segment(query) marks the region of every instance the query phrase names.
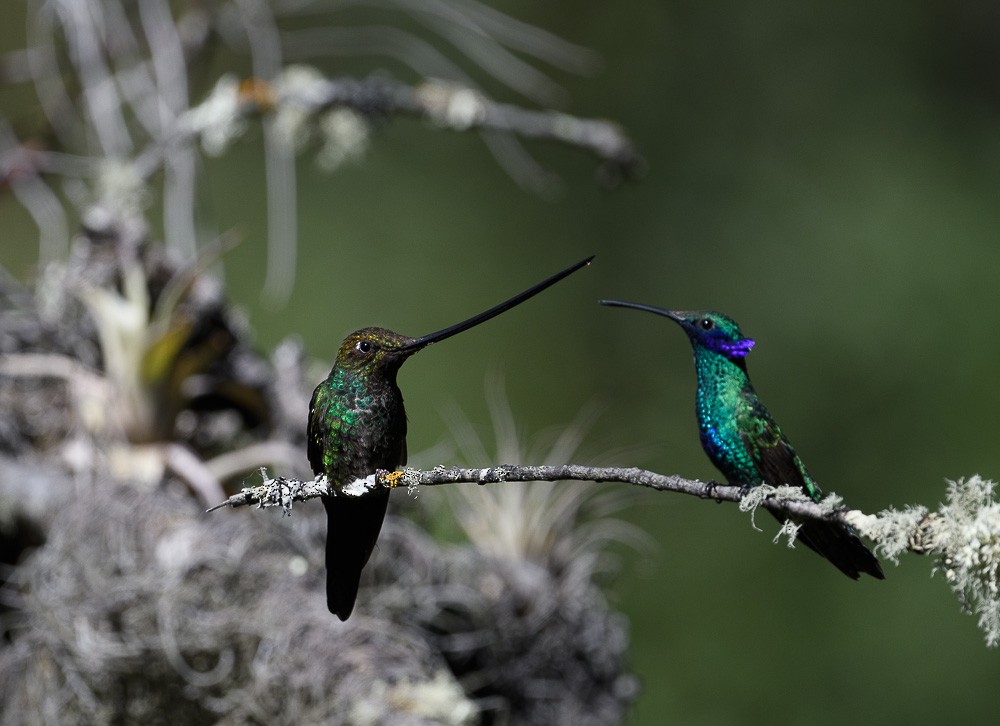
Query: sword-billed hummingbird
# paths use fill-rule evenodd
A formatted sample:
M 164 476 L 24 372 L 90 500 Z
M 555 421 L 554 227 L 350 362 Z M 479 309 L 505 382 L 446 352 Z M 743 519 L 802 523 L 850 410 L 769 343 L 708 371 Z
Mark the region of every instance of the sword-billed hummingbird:
M 743 334 L 736 322 L 722 313 L 711 311 L 673 311 L 638 303 L 601 299 L 604 305 L 639 309 L 669 318 L 680 325 L 691 341 L 697 376 L 696 409 L 702 446 L 711 460 L 730 484 L 751 487 L 766 483 L 774 486 L 787 485 L 800 487 L 814 502 L 822 499 L 822 492 L 785 436 L 759 398 L 749 379 L 745 358 L 756 342 Z M 797 538 L 854 580 L 862 573 L 884 580 L 881 565 L 850 527 L 838 523 L 804 520 L 799 523 Z
M 394 470 L 406 463 L 406 417 L 402 395 L 396 383 L 397 372 L 405 360 L 417 351 L 482 323 L 518 305 L 588 264 L 594 257 L 589 257 L 506 301 L 465 321 L 419 338 L 408 337 L 383 328 L 371 327 L 358 330 L 346 337 L 328 377 L 316 387 L 311 400 L 307 435 L 308 457 L 315 475 L 325 475 L 334 494 L 323 498 L 328 520 L 326 555 L 328 609 L 345 621 L 353 610 L 362 571 L 377 541 L 388 503 L 389 490 L 378 489 L 359 497 L 338 495 L 344 486 L 375 473 L 377 469 Z

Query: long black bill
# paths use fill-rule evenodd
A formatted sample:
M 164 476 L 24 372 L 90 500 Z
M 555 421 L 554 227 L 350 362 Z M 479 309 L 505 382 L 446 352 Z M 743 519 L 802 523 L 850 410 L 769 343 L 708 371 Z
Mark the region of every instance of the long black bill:
M 632 308 L 649 312 L 666 317 L 676 321 L 680 321 L 677 313 L 666 309 L 639 303 L 616 300 L 603 299 L 598 302 L 604 306 Z
M 590 263 L 594 259 L 593 255 L 534 285 L 529 289 L 469 319 L 436 332 L 418 338 L 400 349 L 401 352 L 422 348 L 450 337 L 487 321 L 520 304 Z

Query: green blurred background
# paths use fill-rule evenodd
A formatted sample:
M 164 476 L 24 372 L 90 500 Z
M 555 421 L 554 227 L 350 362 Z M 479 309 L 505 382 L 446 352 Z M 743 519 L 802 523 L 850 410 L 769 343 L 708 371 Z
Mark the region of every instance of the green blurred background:
M 299 164 L 297 281 L 284 307 L 262 299 L 266 220 L 260 134 L 252 134 L 203 170 L 203 209 L 218 229 L 239 228 L 246 240 L 224 263 L 230 294 L 247 312 L 263 349 L 291 334 L 302 336 L 310 354 L 329 362 L 346 332 L 374 323 L 416 336 L 455 322 L 590 253 L 596 263 L 527 306 L 415 357 L 400 374 L 410 419 L 409 451 L 419 452 L 447 437 L 444 410 L 454 402 L 489 436 L 484 380 L 499 371 L 525 436 L 568 422 L 593 400 L 607 409 L 579 455 L 591 463 L 627 463 L 703 479 L 716 476 L 699 447 L 693 411 L 694 376 L 688 343 L 677 328 L 654 316 L 597 307 L 598 297 L 619 297 L 672 307 L 712 307 L 729 313 L 759 342 L 748 362 L 756 387 L 819 481 L 865 511 L 914 502 L 934 507 L 944 497 L 945 477 L 1000 476 L 1000 302 L 995 291 L 1000 249 L 1000 9 L 987 2 L 899 2 L 534 2 L 507 0 L 492 5 L 601 53 L 605 66 L 592 78 L 553 74 L 568 89 L 568 112 L 620 120 L 649 163 L 642 181 L 608 193 L 593 183 L 594 161 L 578 151 L 530 143 L 530 151 L 562 180 L 562 192 L 548 200 L 518 189 L 477 138 L 398 119 L 379 131 L 365 163 L 325 175 L 306 157 Z M 974 618 L 961 613 L 941 574 L 931 578 L 932 561 L 908 555 L 898 569 L 887 563 L 887 581 L 852 583 L 806 549 L 771 545 L 774 524 L 762 516 L 763 534 L 732 506 L 640 491 L 626 517 L 650 532 L 658 546 L 653 556 L 626 552 L 607 596 L 631 618 L 634 666 L 644 685 L 631 724 L 988 723 L 1000 708 L 1000 653 L 986 649 Z M 37 257 L 37 230 L 9 196 L 2 197 L 0 264 L 27 278 Z M 371 58 L 329 62 L 326 72 L 368 74 Z M 519 100 L 491 86 L 501 100 Z

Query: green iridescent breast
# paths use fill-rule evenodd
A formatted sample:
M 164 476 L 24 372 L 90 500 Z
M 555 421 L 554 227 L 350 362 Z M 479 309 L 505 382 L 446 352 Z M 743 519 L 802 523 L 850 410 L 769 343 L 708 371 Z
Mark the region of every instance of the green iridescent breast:
M 823 495 L 779 427 L 758 397 L 743 366 L 724 355 L 699 346 L 694 353 L 698 377 L 697 410 L 702 444 L 713 463 L 730 483 L 751 486 L 766 483 L 776 486 L 787 485 L 802 487 L 815 501 Z
M 328 378 L 315 389 L 310 408 L 307 445 L 310 464 L 315 474 L 325 474 L 333 486 L 338 487 L 373 473 L 379 468 L 393 470 L 404 462 L 406 423 L 402 397 L 394 381 L 377 380 L 335 367 Z
M 730 483 L 756 485 L 763 481 L 754 461 L 743 440 L 740 421 L 745 415 L 747 407 L 744 391 L 749 385 L 749 380 L 743 370 L 721 354 L 703 347 L 695 350 L 695 361 L 697 376 L 696 410 L 702 446 L 713 463 Z

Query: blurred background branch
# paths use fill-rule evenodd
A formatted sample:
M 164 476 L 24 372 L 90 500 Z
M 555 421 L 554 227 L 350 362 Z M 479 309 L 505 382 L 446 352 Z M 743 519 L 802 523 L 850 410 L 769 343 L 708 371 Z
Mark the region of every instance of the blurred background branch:
M 62 209 L 61 196 L 71 199 L 84 219 L 104 213 L 138 223 L 151 203 L 151 177 L 161 174 L 163 239 L 168 250 L 190 260 L 212 235 L 201 223 L 197 195 L 203 154 L 219 155 L 258 118 L 262 124 L 267 187 L 268 251 L 264 292 L 273 300 L 285 300 L 294 283 L 297 239 L 295 153 L 318 145 L 317 159 L 327 170 L 363 157 L 374 128 L 402 113 L 424 118 L 440 129 L 481 131 L 495 157 L 520 184 L 540 192 L 551 188 L 551 179 L 522 148 L 517 137 L 551 140 L 590 151 L 601 161 L 601 179 L 611 184 L 633 176 L 642 164 L 630 141 L 614 122 L 583 119 L 551 110 L 537 111 L 491 100 L 462 68 L 434 50 L 435 44 L 448 43 L 492 81 L 535 102 L 553 102 L 566 95 L 527 59 L 582 73 L 594 67 L 593 54 L 476 2 L 464 0 L 356 2 L 239 0 L 221 3 L 101 0 L 29 1 L 27 7 L 28 45 L 0 57 L 0 82 L 30 85 L 37 97 L 41 118 L 0 116 L 0 185 L 10 187 L 34 218 L 41 232 L 40 259 L 45 264 L 67 253 L 69 210 Z M 416 83 L 393 81 L 384 70 L 367 79 L 329 78 L 303 62 L 330 54 L 386 55 L 400 62 Z M 349 9 L 359 7 L 381 8 L 398 21 L 415 20 L 416 29 L 351 25 Z M 231 51 L 249 54 L 252 73 L 242 81 L 218 59 Z M 284 61 L 290 49 L 296 64 Z

